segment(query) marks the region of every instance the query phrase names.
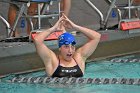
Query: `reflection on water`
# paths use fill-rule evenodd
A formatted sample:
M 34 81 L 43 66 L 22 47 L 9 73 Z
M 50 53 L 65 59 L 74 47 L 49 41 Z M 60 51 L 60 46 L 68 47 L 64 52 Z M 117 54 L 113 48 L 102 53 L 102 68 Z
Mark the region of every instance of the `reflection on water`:
M 0 93 L 40 93 L 139 93 L 140 89 L 140 86 L 136 85 L 114 84 L 104 84 L 106 85 L 101 84 L 97 85 L 98 84 L 43 84 L 17 83 L 7 83 L 6 80 L 7 80 L 16 76 L 14 75 L 10 75 L 10 76 L 0 79 L 2 80 L 0 83 Z M 84 78 L 140 78 L 140 67 L 139 60 L 139 56 L 140 57 L 138 53 L 137 55 L 130 55 L 126 56 L 118 57 L 102 60 L 89 63 L 86 64 L 86 67 L 85 74 Z M 43 70 L 35 72 L 20 75 L 16 75 L 17 78 L 18 77 L 38 77 L 43 76 L 45 75 L 45 71 Z M 137 59 L 137 60 L 133 61 L 131 61 L 135 59 Z

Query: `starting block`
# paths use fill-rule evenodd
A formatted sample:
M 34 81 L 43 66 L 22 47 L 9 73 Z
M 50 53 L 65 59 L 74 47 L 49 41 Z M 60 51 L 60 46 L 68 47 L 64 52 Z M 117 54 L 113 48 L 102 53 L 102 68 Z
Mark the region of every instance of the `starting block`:
M 64 33 L 61 31 L 57 31 L 52 33 L 45 39 L 45 41 L 56 40 L 57 40 L 60 35 Z M 32 32 L 31 35 L 31 39 L 33 40 L 37 34 L 42 33 L 40 32 Z
M 127 22 L 124 21 L 120 22 L 120 29 L 124 31 L 129 30 L 136 29 L 140 28 L 140 20 L 135 20 L 137 21 L 125 21 Z

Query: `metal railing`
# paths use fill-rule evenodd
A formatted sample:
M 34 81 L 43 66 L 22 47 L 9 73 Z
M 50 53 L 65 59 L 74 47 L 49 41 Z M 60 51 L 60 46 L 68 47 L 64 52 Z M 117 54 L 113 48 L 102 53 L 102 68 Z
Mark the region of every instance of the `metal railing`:
M 133 0 L 127 0 L 127 6 L 124 6 L 120 7 L 116 5 L 116 1 L 119 1 L 117 0 L 105 0 L 108 5 L 109 3 L 109 9 L 107 11 L 107 15 L 104 16 L 102 12 L 95 6 L 91 0 L 85 0 L 85 2 L 89 4 L 92 9 L 96 11 L 96 12 L 100 17 L 100 29 L 107 29 L 108 20 L 110 15 L 112 11 L 112 9 L 116 8 L 118 15 L 118 25 L 121 19 L 122 21 L 122 10 L 121 12 L 122 8 L 124 10 L 125 8 L 126 11 L 124 13 L 125 15 L 128 10 L 128 18 L 131 19 L 131 9 L 140 8 L 140 6 L 132 6 L 133 2 Z
M 0 0 L 0 2 L 5 3 L 15 4 L 19 4 L 20 2 L 21 6 L 20 8 L 19 6 L 19 11 L 16 17 L 15 21 L 13 25 L 13 27 L 11 27 L 7 20 L 0 14 L 0 20 L 2 20 L 2 21 L 6 26 L 7 30 L 6 28 L 7 33 L 6 34 L 7 38 L 12 37 L 12 33 L 16 30 L 17 26 L 18 23 L 21 17 L 25 17 L 29 22 L 31 26 L 31 31 L 34 30 L 35 30 L 34 27 L 35 24 L 30 20 L 34 18 L 38 19 L 37 20 L 38 31 L 39 30 L 41 29 L 41 19 L 43 18 L 58 17 L 60 16 L 60 0 L 42 0 L 40 3 L 40 0 L 18 0 L 20 1 L 14 0 L 10 1 L 6 0 L 8 1 L 4 0 Z M 25 14 L 25 9 L 29 7 L 28 5 L 31 5 L 29 4 L 33 2 L 36 2 L 38 4 L 37 13 L 37 14 L 32 16 L 28 15 L 27 14 L 26 12 Z M 49 13 L 45 14 L 46 9 L 45 11 L 46 8 L 49 9 L 48 7 L 50 7 L 50 4 L 51 6 L 53 1 L 58 1 L 58 12 L 56 13 L 57 12 L 49 14 L 47 14 Z M 40 4 L 43 3 L 43 7 L 41 9 Z

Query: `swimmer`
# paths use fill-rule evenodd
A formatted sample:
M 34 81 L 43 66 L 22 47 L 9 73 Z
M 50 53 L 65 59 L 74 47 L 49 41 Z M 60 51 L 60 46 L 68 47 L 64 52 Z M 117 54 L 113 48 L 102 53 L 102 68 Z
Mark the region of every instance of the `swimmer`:
M 80 26 L 72 22 L 68 17 L 63 14 L 62 13 L 62 17 L 56 22 L 54 26 L 50 28 L 43 31 L 36 36 L 35 35 L 34 42 L 35 46 L 38 54 L 44 63 L 47 75 L 51 77 L 81 77 L 84 75 L 85 69 L 85 63 L 87 59 L 95 50 L 100 40 L 101 34 L 93 30 Z M 56 31 L 60 31 L 64 29 L 61 28 L 61 26 L 65 27 L 67 29 L 74 29 L 84 34 L 88 39 L 88 41 L 83 45 L 77 49 L 76 50 L 76 45 L 77 43 L 75 37 L 71 34 L 67 32 L 64 33 L 59 36 L 58 41 L 58 46 L 59 54 L 57 54 L 47 46 L 46 46 L 44 42 L 45 38 L 49 36 L 52 33 Z

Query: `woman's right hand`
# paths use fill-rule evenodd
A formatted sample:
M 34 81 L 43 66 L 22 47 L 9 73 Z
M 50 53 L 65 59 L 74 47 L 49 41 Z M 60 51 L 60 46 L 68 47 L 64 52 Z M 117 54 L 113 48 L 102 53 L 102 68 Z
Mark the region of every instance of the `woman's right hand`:
M 65 14 L 62 14 L 63 18 L 64 16 L 65 22 L 63 24 L 65 28 L 70 28 L 68 29 L 75 28 L 77 25 L 70 20 Z
M 63 16 L 61 17 L 60 18 L 55 24 L 52 28 L 50 28 L 53 32 L 56 31 L 62 31 L 63 30 L 62 26 L 63 28 L 64 18 Z

